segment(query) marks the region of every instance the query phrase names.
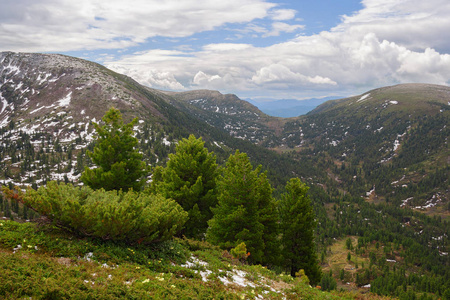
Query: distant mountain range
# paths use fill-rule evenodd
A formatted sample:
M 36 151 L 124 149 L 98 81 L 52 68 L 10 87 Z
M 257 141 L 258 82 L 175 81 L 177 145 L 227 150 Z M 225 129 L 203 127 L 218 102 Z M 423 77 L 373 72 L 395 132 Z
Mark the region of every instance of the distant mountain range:
M 279 100 L 267 99 L 260 99 L 256 100 L 252 99 L 244 99 L 259 108 L 262 111 L 268 115 L 272 116 L 285 118 L 296 117 L 306 114 L 311 111 L 319 105 L 327 101 L 337 99 L 343 97 L 327 97 L 323 98 L 314 98 L 302 100 L 292 99 L 283 99 Z

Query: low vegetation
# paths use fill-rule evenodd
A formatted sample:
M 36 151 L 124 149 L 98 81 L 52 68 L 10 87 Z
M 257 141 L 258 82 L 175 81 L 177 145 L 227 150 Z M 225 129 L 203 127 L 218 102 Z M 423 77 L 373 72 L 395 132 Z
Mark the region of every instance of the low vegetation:
M 253 266 L 245 264 L 231 256 L 228 252 L 201 241 L 185 239 L 175 239 L 150 245 L 135 245 L 92 238 L 79 238 L 50 224 L 40 225 L 33 223 L 20 223 L 3 219 L 0 223 L 0 270 L 0 299 L 20 299 L 24 298 L 39 299 L 300 299 L 358 299 L 357 295 L 346 292 L 327 293 L 316 287 L 312 287 L 301 280 L 284 274 L 278 274 L 261 266 Z M 378 299 L 375 295 L 367 298 Z
M 338 185 L 325 180 L 324 189 L 312 184 L 309 189 L 299 178 L 293 178 L 275 193 L 268 175 L 272 170 L 263 171 L 262 166 L 253 167 L 247 154 L 237 151 L 224 160 L 223 167 L 217 164 L 215 155 L 207 150 L 203 141 L 192 136 L 179 142 L 165 167 L 158 167 L 153 170 L 153 181 L 145 188 L 141 188 L 148 171 L 143 164 L 133 164 L 138 175 L 115 186 L 102 186 L 101 182 L 119 181 L 127 173 L 126 162 L 140 157 L 136 146 L 125 149 L 120 141 L 111 142 L 115 135 L 106 134 L 104 142 L 92 145 L 90 155 L 96 167 L 86 168 L 81 178 L 86 186 L 76 186 L 71 183 L 47 182 L 46 186 L 29 188 L 24 192 L 11 186 L 3 189 L 0 204 L 6 218 L 24 220 L 39 216 L 39 224 L 0 221 L 0 256 L 5 285 L 0 288 L 0 295 L 10 299 L 25 297 L 53 299 L 78 298 L 112 299 L 116 298 L 267 299 L 336 299 L 364 297 L 360 294 L 345 292 L 349 287 L 362 293 L 372 292 L 385 296 L 394 296 L 403 299 L 449 299 L 448 247 L 449 224 L 438 217 L 430 218 L 414 211 L 384 204 L 370 203 L 361 198 L 340 192 Z M 125 141 L 137 141 L 131 130 L 119 129 Z M 110 162 L 120 167 L 101 166 L 102 161 L 108 161 L 108 157 L 121 159 Z M 339 175 L 354 170 L 343 163 Z M 122 157 L 110 150 L 117 146 L 126 154 Z M 112 133 L 111 128 L 96 126 L 97 130 Z M 323 293 L 337 288 L 341 292 Z M 369 293 L 364 298 L 378 298 Z M 324 165 L 334 163 L 324 159 Z M 69 275 L 61 275 L 65 269 Z
M 149 195 L 132 191 L 125 192 L 113 190 L 112 191 L 94 190 L 88 187 L 76 187 L 70 184 L 50 182 L 46 186 L 41 187 L 36 191 L 30 188 L 25 193 L 4 188 L 6 196 L 21 202 L 26 206 L 41 215 L 45 220 L 78 236 L 86 236 L 100 238 L 104 240 L 122 241 L 130 243 L 140 243 L 144 244 L 171 239 L 174 234 L 180 231 L 187 218 L 187 214 L 175 201 L 155 195 Z

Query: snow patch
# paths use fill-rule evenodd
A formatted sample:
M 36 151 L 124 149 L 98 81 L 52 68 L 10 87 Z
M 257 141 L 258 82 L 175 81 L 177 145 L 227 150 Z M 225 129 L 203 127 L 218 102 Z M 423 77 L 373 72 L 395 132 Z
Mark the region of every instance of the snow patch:
M 46 81 L 49 76 L 51 76 L 51 74 L 49 73 L 42 74 L 41 72 L 36 80 L 38 81 L 38 85 L 40 85 Z
M 433 195 L 425 204 L 424 206 L 416 206 L 415 209 L 426 209 L 431 208 L 435 206 L 440 202 L 443 200 L 440 197 L 440 195 Z
M 375 193 L 375 187 L 374 185 L 373 189 L 368 192 L 366 192 L 366 196 L 368 197 L 372 194 Z
M 2 114 L 8 105 L 8 103 L 4 97 L 3 97 L 1 93 L 0 94 L 0 99 L 2 103 L 2 108 L 0 114 Z
M 334 146 L 334 147 L 338 145 L 340 143 L 338 141 L 334 141 L 334 140 L 328 144 L 330 144 L 330 145 Z
M 398 139 L 397 138 L 394 142 L 393 149 L 393 151 L 396 151 L 400 145 L 400 143 Z
M 67 96 L 63 98 L 58 101 L 56 102 L 58 102 L 60 107 L 65 107 L 69 106 L 71 99 L 72 92 L 71 90 Z
M 360 102 L 366 100 L 370 95 L 370 93 L 369 93 L 367 94 L 366 94 L 362 96 L 361 97 L 360 99 L 355 102 Z
M 257 286 L 253 283 L 248 281 L 246 278 L 247 273 L 241 270 L 234 270 L 232 271 L 227 271 L 227 277 L 219 276 L 218 278 L 224 285 L 235 284 L 244 287 L 250 286 L 250 287 L 254 288 Z M 204 268 L 204 271 L 199 271 L 195 270 L 195 272 L 200 274 L 204 282 L 208 282 L 208 277 L 213 271 L 206 269 L 208 263 L 197 258 L 192 255 L 189 260 L 186 261 L 186 263 L 181 265 L 181 267 L 190 268 L 195 268 L 199 267 Z M 227 278 L 232 278 L 231 281 Z
M 9 116 L 7 116 L 2 120 L 0 122 L 0 128 L 2 128 L 8 125 L 9 123 Z
M 408 198 L 404 200 L 402 200 L 402 205 L 401 203 L 400 207 L 403 207 L 407 205 L 409 201 L 413 199 L 413 197 L 409 197 L 411 198 Z

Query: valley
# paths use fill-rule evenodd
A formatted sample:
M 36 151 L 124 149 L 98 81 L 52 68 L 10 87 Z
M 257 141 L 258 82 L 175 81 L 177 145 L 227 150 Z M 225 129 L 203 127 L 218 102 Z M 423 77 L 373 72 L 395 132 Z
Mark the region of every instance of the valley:
M 121 111 L 126 121 L 138 117 L 135 129 L 143 159 L 150 167 L 164 166 L 179 140 L 192 134 L 203 139 L 208 150 L 215 152 L 220 166 L 236 150 L 247 153 L 254 166 L 262 165 L 273 187 L 275 198 L 281 194 L 288 179 L 296 176 L 308 184 L 318 223 L 316 234 L 317 251 L 323 272 L 336 280 L 338 288 L 376 293 L 381 296 L 406 297 L 407 293 L 430 299 L 450 297 L 449 274 L 450 195 L 449 186 L 450 87 L 425 84 L 404 84 L 376 89 L 354 97 L 325 102 L 307 114 L 299 117 L 283 118 L 268 116 L 253 105 L 233 95 L 207 90 L 171 92 L 152 89 L 139 84 L 131 78 L 113 72 L 95 63 L 62 55 L 1 52 L 0 60 L 0 184 L 11 187 L 16 186 L 37 188 L 52 180 L 77 184 L 85 166 L 93 166 L 85 151 L 93 149 L 94 128 L 91 122 L 98 122 L 112 105 Z M 34 215 L 28 211 L 24 217 L 24 207 L 2 201 L 1 216 L 9 219 L 24 220 Z M 345 249 L 345 240 L 351 239 L 352 249 Z M 383 282 L 389 277 L 396 285 Z

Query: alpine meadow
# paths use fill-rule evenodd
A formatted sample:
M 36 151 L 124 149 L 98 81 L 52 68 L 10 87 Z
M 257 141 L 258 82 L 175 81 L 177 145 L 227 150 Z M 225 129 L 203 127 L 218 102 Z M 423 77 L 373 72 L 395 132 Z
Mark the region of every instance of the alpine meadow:
M 205 89 L 177 92 L 150 88 L 94 62 L 58 54 L 0 52 L 0 271 L 0 299 L 402 299 L 450 299 L 450 222 L 449 179 L 450 91 L 449 86 L 419 83 L 385 86 L 346 98 L 326 101 L 305 115 L 287 118 L 269 116 L 238 96 Z

